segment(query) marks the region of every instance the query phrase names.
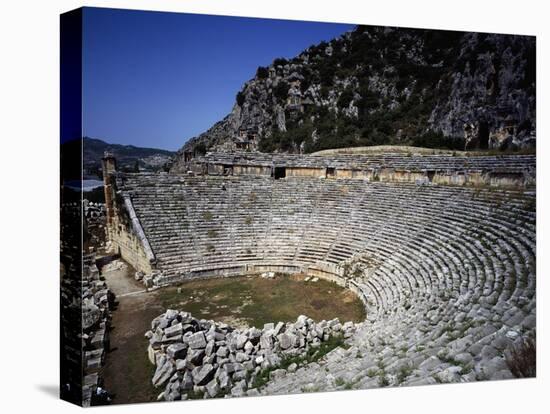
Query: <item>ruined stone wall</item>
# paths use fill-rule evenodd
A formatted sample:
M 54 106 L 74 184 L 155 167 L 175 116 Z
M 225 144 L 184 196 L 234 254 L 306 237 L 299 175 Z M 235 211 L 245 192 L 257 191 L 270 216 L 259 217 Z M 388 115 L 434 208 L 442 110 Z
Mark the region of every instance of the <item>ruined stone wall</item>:
M 256 263 L 252 264 L 247 264 L 231 266 L 232 267 L 224 266 L 220 267 L 210 266 L 203 268 L 197 268 L 190 272 L 176 276 L 166 276 L 162 275 L 154 279 L 154 286 L 165 286 L 179 283 L 195 279 L 200 279 L 252 275 L 265 272 L 298 273 L 308 271 L 299 264 L 289 263 Z
M 82 343 L 83 349 L 83 375 L 84 379 L 83 388 L 83 406 L 90 406 L 96 388 L 101 385 L 101 370 L 105 362 L 105 356 L 109 349 L 109 331 L 111 315 L 110 310 L 110 292 L 104 280 L 101 280 L 98 268 L 95 263 L 95 254 L 84 255 L 82 273 L 82 329 L 84 334 Z
M 368 171 L 368 170 L 345 169 L 344 169 L 335 169 L 335 177 L 339 179 L 371 179 L 374 177 L 374 173 L 372 170 Z
M 430 173 L 422 171 L 403 171 L 387 169 L 383 169 L 377 172 L 373 171 L 353 170 L 336 170 L 335 177 L 341 179 L 366 179 L 371 181 L 413 183 L 423 182 L 444 185 L 477 186 L 508 187 L 515 188 L 524 186 L 534 184 L 534 179 L 529 179 L 524 173 L 492 172 L 487 173 L 467 171 L 454 171 L 452 172 L 440 171 Z
M 209 176 L 210 175 L 223 175 L 224 170 L 223 165 L 217 164 L 208 164 L 207 168 Z
M 523 187 L 531 184 L 526 176 L 522 173 L 504 173 L 492 172 L 488 173 L 474 172 L 454 172 L 452 173 L 438 172 L 433 177 L 432 183 L 443 185 L 454 185 L 479 186 L 485 186 L 511 188 Z
M 416 182 L 417 180 L 421 180 L 425 177 L 427 177 L 426 173 L 419 171 L 407 171 L 388 169 L 382 169 L 378 174 L 380 181 L 397 182 Z
M 522 187 L 535 184 L 536 170 L 536 160 L 534 155 L 469 156 L 419 155 L 405 155 L 389 153 L 378 155 L 337 155 L 329 157 L 259 153 L 236 153 L 210 153 L 203 157 L 193 161 L 193 172 L 197 174 L 221 175 L 278 176 L 274 178 L 295 177 L 304 177 L 369 180 L 371 181 L 425 183 L 433 182 L 444 185 L 460 185 Z
M 312 168 L 290 167 L 286 167 L 286 176 L 293 177 L 313 177 L 322 178 L 326 177 L 326 168 Z
M 227 167 L 223 164 L 209 163 L 206 167 L 207 175 L 241 175 L 264 176 L 271 176 L 272 170 L 272 166 L 248 165 L 230 165 L 230 173 L 226 169 Z M 202 173 L 201 169 L 195 167 L 192 171 L 197 174 L 201 174 Z M 200 165 L 199 163 L 195 163 L 195 165 Z
M 202 269 L 194 269 L 193 271 L 173 277 L 169 277 L 161 276 L 155 279 L 154 284 L 157 286 L 165 286 L 179 283 L 195 279 L 200 279 L 249 275 L 270 272 L 290 274 L 303 273 L 309 276 L 316 277 L 334 282 L 339 285 L 344 287 L 348 287 L 348 281 L 344 278 L 342 269 L 336 265 L 328 263 L 318 263 L 314 265 L 305 265 L 299 262 L 282 262 L 276 263 L 259 261 L 261 262 L 233 266 L 229 267 L 225 266 L 219 267 L 213 266 L 209 266 Z M 356 289 L 354 293 L 361 294 Z M 364 297 L 360 299 L 364 302 Z
M 306 273 L 310 276 L 316 277 L 330 281 L 331 281 L 343 287 L 347 287 L 346 281 L 342 277 L 336 269 L 330 269 L 330 264 L 324 264 L 318 263 L 320 264 L 312 265 L 308 266 Z
M 433 178 L 432 182 L 436 184 L 447 185 L 465 185 L 467 182 L 467 175 L 463 173 L 436 173 Z M 479 182 L 483 183 L 484 180 L 480 177 Z
M 261 166 L 241 165 L 233 165 L 233 175 L 250 175 L 267 176 L 271 176 L 271 166 Z
M 290 263 L 290 264 L 283 263 L 285 264 L 277 263 L 279 264 L 267 263 L 260 263 L 258 264 L 247 265 L 247 270 L 252 273 L 269 272 L 294 273 L 300 273 L 305 270 L 299 265 Z
M 110 250 L 121 255 L 122 258 L 136 269 L 136 271 L 140 271 L 146 274 L 149 274 L 155 269 L 148 257 L 141 241 L 131 227 L 130 223 L 125 222 L 120 216 L 116 215 L 113 222 L 113 225 L 108 232 L 110 244 Z
M 83 200 L 84 226 L 84 248 L 87 251 L 101 251 L 105 248 L 106 238 L 106 209 L 104 203 L 94 203 L 85 199 Z
M 486 185 L 487 183 L 486 179 L 483 173 L 481 172 L 468 172 L 466 175 L 466 183 L 469 185 L 475 186 L 479 186 Z
M 362 169 L 335 169 L 333 174 L 329 174 L 326 168 L 285 167 L 287 177 L 303 177 L 349 179 L 367 180 L 371 181 L 413 183 L 424 182 L 445 185 L 488 186 L 499 187 L 521 187 L 534 184 L 534 178 L 530 179 L 523 172 L 487 172 L 462 170 L 458 171 L 425 171 L 399 170 L 388 168 L 366 170 Z M 233 175 L 262 176 L 271 176 L 271 167 L 267 166 L 233 165 Z M 224 175 L 223 165 L 208 164 L 208 175 Z
M 107 231 L 106 231 L 108 242 L 107 250 L 118 254 L 138 271 L 149 274 L 154 270 L 154 264 L 155 260 L 154 255 L 150 247 L 136 215 L 129 197 L 125 197 L 117 196 L 116 171 L 116 163 L 112 157 L 106 156 L 103 161 L 104 173 L 105 206 L 107 219 Z
M 509 173 L 494 172 L 487 174 L 487 178 L 489 185 L 497 187 L 513 187 L 518 185 L 518 182 L 525 182 L 525 178 L 524 178 L 523 174 L 513 173 Z

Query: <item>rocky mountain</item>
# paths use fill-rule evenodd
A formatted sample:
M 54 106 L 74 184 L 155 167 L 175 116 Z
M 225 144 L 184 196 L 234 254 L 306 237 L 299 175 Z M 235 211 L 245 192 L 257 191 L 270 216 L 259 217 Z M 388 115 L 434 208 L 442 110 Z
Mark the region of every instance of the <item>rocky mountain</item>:
M 503 149 L 535 147 L 535 37 L 526 36 L 361 26 L 336 38 L 310 47 L 292 59 L 277 58 L 267 67 L 259 67 L 254 78 L 245 83 L 237 95 L 232 111 L 207 131 L 187 142 L 179 152 L 175 167 L 187 156 L 209 150 L 230 150 L 234 149 L 287 152 L 311 152 L 328 148 L 388 144 L 454 148 L 494 148 Z
M 135 170 L 136 166 L 141 170 L 155 171 L 162 169 L 174 159 L 175 152 L 159 149 L 138 147 L 131 145 L 110 144 L 102 140 L 85 137 L 83 140 L 83 161 L 84 167 L 88 174 L 101 175 L 97 172 L 101 169 L 101 160 L 105 151 L 113 153 L 117 160 L 118 168 L 122 170 Z

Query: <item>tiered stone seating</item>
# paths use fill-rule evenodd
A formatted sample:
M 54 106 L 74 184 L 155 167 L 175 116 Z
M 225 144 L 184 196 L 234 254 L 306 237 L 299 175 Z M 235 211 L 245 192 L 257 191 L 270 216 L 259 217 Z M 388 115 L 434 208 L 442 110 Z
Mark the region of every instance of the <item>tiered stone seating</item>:
M 482 156 L 448 155 L 417 155 L 398 153 L 364 155 L 342 154 L 328 156 L 314 155 L 280 154 L 234 152 L 236 153 L 209 153 L 202 157 L 197 158 L 195 162 L 207 164 L 228 165 L 249 165 L 299 167 L 322 167 L 345 168 L 353 167 L 359 169 L 378 169 L 391 168 L 400 170 L 417 171 L 435 170 L 440 171 L 481 171 L 504 172 L 523 172 L 527 170 L 535 172 L 536 166 L 536 155 L 502 155 L 494 156 L 486 155 Z
M 340 280 L 361 294 L 367 307 L 367 318 L 360 333 L 354 337 L 355 344 L 367 358 L 361 367 L 365 372 L 375 356 L 384 355 L 389 343 L 403 347 L 403 357 L 382 359 L 387 366 L 407 358 L 416 372 L 405 383 L 414 384 L 418 377 L 431 378 L 450 366 L 442 354 L 432 369 L 420 364 L 444 349 L 454 355 L 467 352 L 475 359 L 468 362 L 472 370 L 456 376 L 444 377 L 460 381 L 488 378 L 506 378 L 512 375 L 492 351 L 535 330 L 535 218 L 533 192 L 431 185 L 420 186 L 409 183 L 385 183 L 356 180 L 328 180 L 308 178 L 288 178 L 281 180 L 257 177 L 194 177 L 171 175 L 128 174 L 119 178 L 119 189 L 129 196 L 166 280 L 181 280 L 214 269 L 229 269 L 228 274 L 236 274 L 247 266 L 280 264 L 302 268 L 309 266 L 330 268 Z M 281 382 L 268 388 L 268 392 L 292 392 L 302 379 L 294 378 L 294 382 Z M 375 386 L 366 378 L 356 383 L 362 386 Z M 463 337 L 468 346 L 452 344 Z

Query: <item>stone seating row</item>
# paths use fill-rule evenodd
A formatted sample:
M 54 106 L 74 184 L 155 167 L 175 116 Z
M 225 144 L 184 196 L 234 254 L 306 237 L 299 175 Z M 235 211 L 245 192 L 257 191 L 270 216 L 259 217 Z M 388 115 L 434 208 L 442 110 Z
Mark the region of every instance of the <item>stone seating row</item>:
M 369 169 L 376 169 L 391 168 L 403 170 L 439 170 L 458 171 L 462 170 L 479 171 L 518 172 L 535 170 L 536 160 L 535 155 L 507 155 L 489 156 L 435 155 L 389 154 L 378 155 L 374 154 L 355 155 L 351 154 L 344 154 L 325 156 L 286 154 L 240 153 L 209 153 L 204 156 L 197 158 L 194 162 L 205 164 L 228 165 L 273 166 L 302 167 L 308 168 L 323 167 Z
M 536 288 L 536 221 L 534 192 L 430 185 L 422 186 L 406 183 L 386 183 L 343 180 L 294 179 L 274 180 L 256 177 L 178 177 L 154 178 L 133 176 L 120 189 L 131 195 L 133 204 L 166 280 L 175 283 L 188 275 L 211 269 L 238 269 L 242 266 L 278 263 L 283 265 L 333 267 L 346 284 L 361 295 L 367 308 L 367 319 L 353 340 L 363 357 L 350 359 L 357 367 L 344 364 L 327 365 L 335 377 L 357 369 L 358 376 L 368 372 L 374 357 L 395 379 L 401 362 L 413 368 L 410 378 L 402 383 L 414 385 L 418 381 L 460 381 L 511 377 L 499 352 L 518 338 L 535 330 Z M 272 382 L 268 392 L 288 392 L 315 381 L 318 375 L 302 373 L 291 383 Z M 464 361 L 460 375 L 443 375 L 453 357 Z M 366 378 L 356 384 L 368 386 L 372 381 Z
M 437 291 L 472 292 L 472 298 L 488 298 L 492 301 L 518 299 L 525 291 L 534 292 L 535 215 L 524 207 L 532 196 L 510 191 L 493 191 L 439 186 L 422 187 L 409 184 L 368 183 L 346 180 L 336 182 L 308 179 L 269 180 L 256 177 L 193 177 L 161 180 L 136 177 L 122 191 L 128 191 L 162 270 L 168 275 L 183 274 L 197 266 L 284 260 L 289 262 L 341 264 L 357 253 L 367 253 L 380 263 L 363 287 L 372 291 L 373 308 L 383 313 L 426 292 L 432 294 Z

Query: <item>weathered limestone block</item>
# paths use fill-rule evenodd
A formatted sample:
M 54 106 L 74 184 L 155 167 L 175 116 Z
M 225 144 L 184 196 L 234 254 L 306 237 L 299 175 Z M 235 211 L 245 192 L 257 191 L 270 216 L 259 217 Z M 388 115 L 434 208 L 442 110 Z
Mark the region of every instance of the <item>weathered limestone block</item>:
M 436 374 L 440 380 L 442 382 L 446 383 L 459 382 L 461 381 L 461 377 L 462 369 L 460 366 L 451 366 Z
M 227 371 L 223 370 L 220 370 L 216 372 L 219 373 L 218 378 L 220 389 L 224 390 L 228 390 L 231 386 L 231 379 Z
M 189 347 L 187 343 L 181 342 L 183 343 L 179 343 L 170 345 L 166 348 L 166 352 L 167 356 L 173 359 L 183 359 L 187 356 L 187 351 Z
M 207 344 L 205 350 L 206 356 L 211 356 L 215 349 L 215 343 L 213 340 L 209 340 Z
M 419 365 L 419 369 L 426 371 L 430 371 L 442 364 L 441 360 L 435 356 L 431 356 L 428 358 L 423 362 Z
M 228 356 L 229 352 L 228 348 L 225 346 L 220 346 L 216 352 L 216 355 L 221 358 L 224 358 Z
M 186 371 L 183 376 L 181 383 L 181 391 L 187 391 L 192 390 L 194 385 L 193 378 L 191 371 Z
M 203 349 L 205 348 L 207 344 L 204 332 L 200 331 L 188 337 L 187 341 L 191 349 Z
M 206 385 L 206 391 L 209 397 L 213 398 L 214 397 L 219 393 L 220 389 L 219 385 L 216 379 L 214 378 L 207 384 Z
M 278 322 L 273 329 L 273 336 L 275 336 L 279 335 L 280 332 L 281 334 L 283 327 L 284 329 L 284 323 L 282 322 Z
M 248 354 L 250 354 L 254 349 L 254 345 L 249 341 L 247 341 L 244 346 L 244 351 Z
M 286 350 L 295 346 L 297 340 L 297 336 L 293 334 L 288 333 L 284 333 L 277 336 L 277 340 L 278 340 L 281 347 L 281 349 Z
M 164 330 L 164 335 L 168 338 L 180 335 L 184 334 L 183 333 L 183 327 L 181 323 L 177 324 L 169 327 Z
M 192 373 L 193 375 L 194 384 L 199 386 L 207 384 L 214 376 L 216 370 L 213 365 L 209 364 L 205 364 L 200 367 L 195 368 Z
M 447 347 L 451 353 L 455 354 L 464 352 L 467 349 L 473 344 L 473 339 L 472 335 L 469 335 L 462 338 L 459 338 L 447 344 Z
M 195 349 L 190 352 L 191 353 L 188 352 L 187 356 L 187 360 L 192 364 L 195 366 L 201 365 L 203 362 L 205 357 L 205 353 L 204 349 Z
M 273 345 L 273 338 L 271 335 L 267 334 L 264 333 L 260 338 L 260 348 L 265 350 L 269 350 L 272 349 Z
M 172 375 L 175 371 L 175 367 L 173 363 L 166 359 L 162 365 L 158 365 L 154 375 L 152 381 L 153 386 L 158 387 L 164 384 Z
M 245 395 L 246 391 L 246 381 L 243 380 L 236 383 L 231 390 L 231 396 L 234 397 L 240 397 Z
M 248 338 L 246 335 L 242 334 L 238 334 L 234 339 L 234 345 L 237 350 L 242 349 L 243 349 L 245 345 L 248 340 Z

